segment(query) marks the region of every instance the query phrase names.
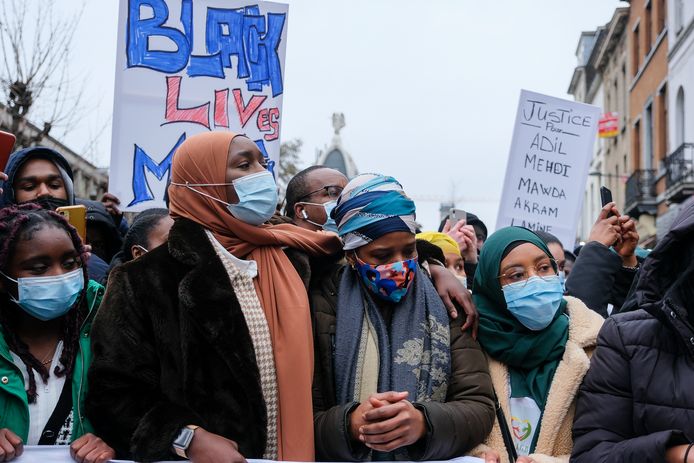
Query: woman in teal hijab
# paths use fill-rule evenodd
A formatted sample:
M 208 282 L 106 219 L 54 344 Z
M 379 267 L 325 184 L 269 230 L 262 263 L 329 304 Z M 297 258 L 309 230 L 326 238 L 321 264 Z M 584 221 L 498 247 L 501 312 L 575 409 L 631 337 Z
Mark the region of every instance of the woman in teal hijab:
M 589 361 L 603 319 L 577 299 L 564 296 L 555 261 L 543 241 L 530 230 L 518 227 L 508 227 L 499 230 L 490 236 L 481 252 L 473 286 L 473 297 L 480 315 L 479 340 L 487 355 L 493 384 L 503 413 L 504 422 L 497 421 L 486 443 L 472 453 L 484 456 L 487 462 L 507 462 L 513 456 L 521 463 L 568 462 L 572 448 L 571 432 L 577 389 L 589 367 Z

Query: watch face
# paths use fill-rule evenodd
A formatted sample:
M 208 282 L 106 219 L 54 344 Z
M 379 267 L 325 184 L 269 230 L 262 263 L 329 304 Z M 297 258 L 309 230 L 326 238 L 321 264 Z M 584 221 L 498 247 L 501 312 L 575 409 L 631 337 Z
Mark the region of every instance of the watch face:
M 187 449 L 191 442 L 195 431 L 188 428 L 183 428 L 174 442 L 174 446 L 183 449 Z

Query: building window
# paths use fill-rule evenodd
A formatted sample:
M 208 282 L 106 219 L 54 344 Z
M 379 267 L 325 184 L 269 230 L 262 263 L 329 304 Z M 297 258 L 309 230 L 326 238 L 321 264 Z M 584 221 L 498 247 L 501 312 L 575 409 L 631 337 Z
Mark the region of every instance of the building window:
M 634 170 L 638 170 L 641 166 L 641 121 L 637 121 L 634 125 L 633 138 L 633 154 L 632 152 L 633 168 Z
M 666 19 L 666 10 L 667 0 L 658 0 L 658 9 L 657 13 L 658 17 L 658 35 L 662 32 L 665 27 Z
M 668 155 L 668 114 L 667 91 L 667 84 L 664 84 L 659 92 L 658 99 L 658 119 L 659 117 L 658 126 L 658 148 L 657 159 L 662 160 Z
M 640 38 L 639 27 L 638 25 L 633 29 L 632 52 L 632 65 L 633 63 L 632 75 L 636 76 L 639 70 L 640 64 Z
M 677 93 L 676 100 L 676 107 L 675 111 L 676 121 L 675 148 L 681 146 L 685 141 L 685 97 L 683 88 L 680 86 Z
M 654 135 L 654 123 L 653 104 L 651 103 L 646 106 L 644 116 L 644 138 L 643 161 L 643 169 L 653 169 L 654 163 L 653 141 Z
M 675 0 L 675 11 L 674 16 L 676 32 L 679 34 L 683 28 L 683 0 Z
M 646 6 L 644 13 L 644 29 L 643 33 L 644 47 L 644 56 L 647 56 L 651 48 L 652 44 L 652 2 L 649 2 Z

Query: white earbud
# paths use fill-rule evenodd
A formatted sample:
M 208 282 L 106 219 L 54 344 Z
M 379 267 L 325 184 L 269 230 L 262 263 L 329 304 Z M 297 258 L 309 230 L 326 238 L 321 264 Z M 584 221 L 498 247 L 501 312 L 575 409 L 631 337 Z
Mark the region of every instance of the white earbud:
M 302 215 L 304 219 L 308 219 L 308 216 L 305 210 L 302 210 Z

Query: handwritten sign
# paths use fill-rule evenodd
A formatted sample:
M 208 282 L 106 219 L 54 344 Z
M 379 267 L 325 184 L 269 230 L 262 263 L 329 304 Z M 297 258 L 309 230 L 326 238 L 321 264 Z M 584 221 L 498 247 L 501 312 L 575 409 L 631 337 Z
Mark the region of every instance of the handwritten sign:
M 25 445 L 24 450 L 22 455 L 17 457 L 13 461 L 17 463 L 74 463 L 73 459 L 70 455 L 70 448 L 67 446 L 33 445 Z M 472 457 L 459 457 L 445 461 L 445 463 L 483 463 L 483 459 Z M 278 463 L 271 460 L 248 459 L 248 463 Z M 111 463 L 136 463 L 130 460 L 110 460 Z M 157 463 L 177 463 L 173 461 L 161 461 Z M 444 463 L 444 461 L 437 462 L 433 461 L 430 463 Z M 178 463 L 182 461 L 178 459 Z
M 558 237 L 566 247 L 573 246 L 595 139 L 600 111 L 597 107 L 522 90 L 519 103 L 497 222 L 497 228 L 514 225 L 548 232 Z
M 129 211 L 139 211 L 154 207 L 162 207 L 172 159 L 176 149 L 188 136 L 205 131 L 226 130 L 245 134 L 255 141 L 268 161 L 269 168 L 274 174 L 279 161 L 280 133 L 287 26 L 287 5 L 269 2 L 247 2 L 235 0 L 120 0 L 113 130 L 109 191 L 118 196 Z

